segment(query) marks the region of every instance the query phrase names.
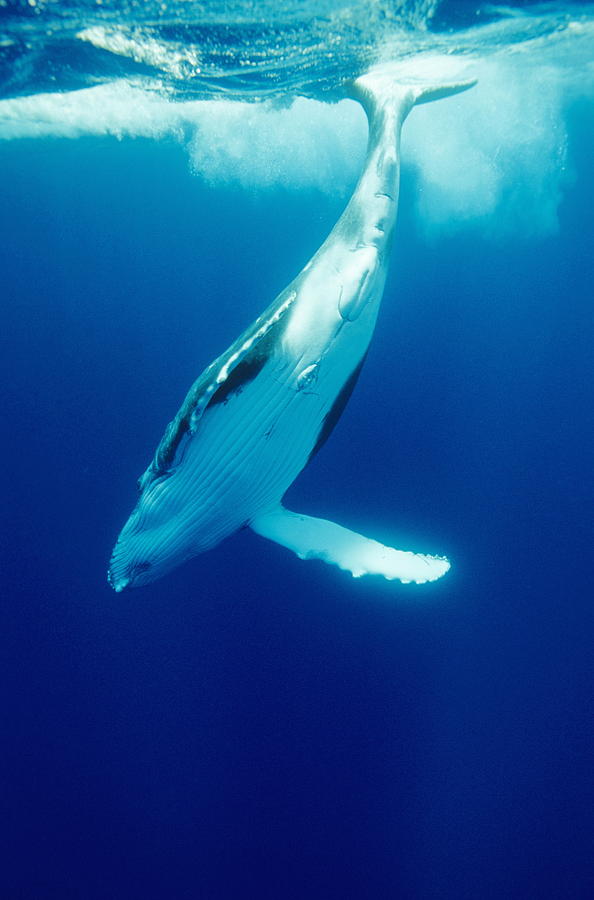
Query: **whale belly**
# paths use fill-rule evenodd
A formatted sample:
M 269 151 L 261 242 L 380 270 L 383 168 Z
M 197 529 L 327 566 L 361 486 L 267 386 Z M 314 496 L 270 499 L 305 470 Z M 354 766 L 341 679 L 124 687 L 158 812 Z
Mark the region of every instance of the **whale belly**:
M 252 515 L 279 499 L 306 463 L 323 421 L 328 401 L 320 395 L 297 390 L 291 384 L 291 373 L 272 359 L 253 380 L 207 410 L 196 432 L 188 442 L 181 461 L 170 478 L 165 480 L 163 488 L 167 493 L 166 505 L 180 526 L 193 530 L 196 552 L 206 549 L 249 521 Z
M 348 397 L 344 397 L 345 385 L 350 394 L 352 379 L 330 360 L 318 365 L 305 366 L 288 360 L 283 354 L 273 354 L 254 378 L 238 385 L 219 399 L 216 394 L 203 415 L 194 434 L 188 436 L 171 471 L 156 479 L 144 489 L 137 506 L 121 533 L 111 561 L 110 578 L 115 587 L 120 590 L 133 580 L 137 583 L 154 579 L 158 568 L 159 575 L 216 544 L 277 503 L 331 429 Z

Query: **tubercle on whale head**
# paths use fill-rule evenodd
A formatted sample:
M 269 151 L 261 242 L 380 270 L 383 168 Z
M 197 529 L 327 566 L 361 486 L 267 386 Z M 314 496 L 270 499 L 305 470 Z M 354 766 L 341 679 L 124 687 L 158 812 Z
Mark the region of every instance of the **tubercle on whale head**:
M 117 579 L 113 577 L 111 569 L 108 569 L 107 575 L 107 579 L 109 584 L 117 594 L 121 592 L 130 585 L 130 580 L 126 578 Z
M 151 503 L 145 499 L 153 492 L 150 485 L 143 493 L 136 508 L 133 512 L 120 533 L 112 553 L 107 574 L 109 584 L 118 594 L 126 589 L 141 586 L 156 580 L 179 564 L 185 549 L 178 537 L 171 536 L 167 528 L 159 527 L 159 520 L 151 515 Z
M 116 593 L 148 584 L 160 578 L 182 561 L 177 554 L 170 559 L 155 557 L 153 563 L 135 553 L 134 544 L 128 540 L 120 538 L 113 552 L 107 574 L 107 580 Z

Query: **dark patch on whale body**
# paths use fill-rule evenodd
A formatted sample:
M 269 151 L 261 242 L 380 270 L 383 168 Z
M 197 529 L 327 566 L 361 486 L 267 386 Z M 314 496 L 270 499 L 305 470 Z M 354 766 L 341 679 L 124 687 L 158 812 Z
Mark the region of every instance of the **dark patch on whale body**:
M 308 462 L 312 459 L 325 443 L 339 420 L 351 396 L 356 384 L 367 355 L 366 352 L 360 361 L 344 384 L 336 398 L 331 408 L 324 418 L 317 440 L 308 458 Z
M 249 355 L 234 368 L 230 372 L 225 380 L 216 391 L 207 404 L 206 410 L 220 403 L 226 403 L 231 395 L 239 392 L 258 375 L 268 360 L 268 355 L 261 352 L 250 357 Z
M 259 324 L 260 319 L 230 347 L 227 352 L 220 357 L 205 370 L 191 388 L 175 418 L 168 425 L 164 436 L 158 447 L 150 467 L 139 480 L 139 490 L 143 490 L 157 478 L 168 475 L 178 456 L 183 440 L 190 435 L 192 422 L 198 410 L 198 419 L 210 408 L 227 401 L 232 394 L 239 392 L 259 374 L 271 356 L 281 328 L 285 327 L 281 316 L 235 366 L 231 367 L 226 377 L 206 402 L 206 398 L 211 392 L 217 375 L 249 337 L 251 331 Z

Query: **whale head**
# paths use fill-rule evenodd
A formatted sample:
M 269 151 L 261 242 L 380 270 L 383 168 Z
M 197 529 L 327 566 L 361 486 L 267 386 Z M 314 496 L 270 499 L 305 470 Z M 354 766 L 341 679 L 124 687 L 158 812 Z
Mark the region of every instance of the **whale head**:
M 190 504 L 175 482 L 183 480 L 175 473 L 168 477 L 156 479 L 143 488 L 136 507 L 121 531 L 111 557 L 108 573 L 108 581 L 117 593 L 127 588 L 142 586 L 157 580 L 182 563 L 208 547 L 209 542 L 202 532 L 202 541 L 197 541 L 196 532 L 200 532 L 199 524 L 201 504 Z
M 175 527 L 173 522 L 160 522 L 158 516 L 154 512 L 147 514 L 141 502 L 132 514 L 122 530 L 112 553 L 108 571 L 108 581 L 117 593 L 127 588 L 143 586 L 160 578 L 189 556 L 189 547 L 184 546 L 183 534 Z

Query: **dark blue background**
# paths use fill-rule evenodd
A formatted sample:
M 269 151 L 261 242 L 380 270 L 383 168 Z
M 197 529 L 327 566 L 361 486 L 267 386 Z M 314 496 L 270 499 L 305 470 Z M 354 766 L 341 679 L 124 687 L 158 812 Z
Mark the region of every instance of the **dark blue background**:
M 16 142 L 0 146 L 3 433 L 1 664 L 2 741 L 1 896 L 11 898 L 464 898 L 593 897 L 593 507 L 594 383 L 592 107 L 574 110 L 571 151 L 579 176 L 561 206 L 561 234 L 544 240 L 484 241 L 478 227 L 428 244 L 411 217 L 415 180 L 405 171 L 397 246 L 377 334 L 359 386 L 335 435 L 289 493 L 293 507 L 332 518 L 404 547 L 450 554 L 454 569 L 442 582 L 419 588 L 351 578 L 319 562 L 305 563 L 246 531 L 147 589 L 115 595 L 104 577 L 112 545 L 135 500 L 135 483 L 192 380 L 295 274 L 330 228 L 342 204 L 313 194 L 244 192 L 207 188 L 189 174 L 184 152 L 176 145 L 99 140 Z

